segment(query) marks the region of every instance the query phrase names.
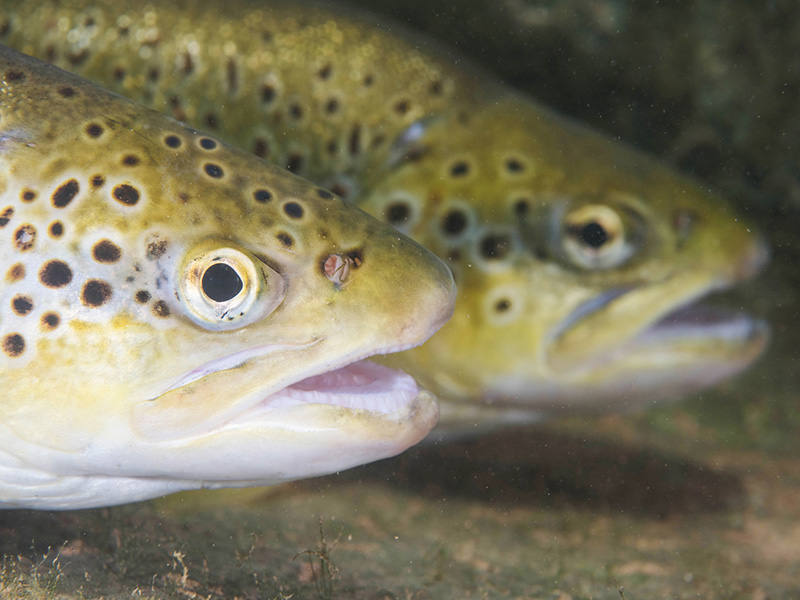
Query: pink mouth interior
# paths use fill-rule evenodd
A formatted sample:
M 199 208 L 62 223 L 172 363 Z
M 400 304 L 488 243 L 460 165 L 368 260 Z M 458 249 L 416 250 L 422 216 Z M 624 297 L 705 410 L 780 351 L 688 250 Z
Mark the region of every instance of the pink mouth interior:
M 420 392 L 413 378 L 400 371 L 366 361 L 360 361 L 338 369 L 310 377 L 295 383 L 271 395 L 264 400 L 264 407 L 277 408 L 311 404 L 326 404 L 351 409 L 357 409 L 389 414 L 407 408 Z

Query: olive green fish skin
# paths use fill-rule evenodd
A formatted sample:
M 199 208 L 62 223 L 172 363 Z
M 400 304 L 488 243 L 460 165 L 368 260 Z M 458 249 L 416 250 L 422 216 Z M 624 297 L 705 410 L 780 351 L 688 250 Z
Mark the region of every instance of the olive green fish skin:
M 451 315 L 455 291 L 449 269 L 427 250 L 329 192 L 217 140 L 58 69 L 0 46 L 0 251 L 5 269 L 0 275 L 0 382 L 5 396 L 0 410 L 0 506 L 71 508 L 129 501 L 192 487 L 261 484 L 325 473 L 392 455 L 421 439 L 436 422 L 436 406 L 429 394 L 417 391 L 409 377 L 391 379 L 383 367 L 357 367 L 342 383 L 388 378 L 403 385 L 403 394 L 363 395 L 364 404 L 334 396 L 339 380 L 320 375 L 371 355 L 420 344 Z M 214 291 L 201 264 L 224 264 L 239 280 L 229 294 L 223 279 Z M 301 388 L 286 387 L 317 374 Z
M 459 59 L 395 28 L 341 10 L 293 3 L 227 2 L 223 15 L 215 2 L 128 3 L 78 1 L 19 6 L 9 10 L 3 40 L 191 123 L 213 128 L 229 141 L 332 188 L 448 260 L 460 289 L 454 318 L 423 347 L 390 358 L 451 403 L 443 406 L 443 421 L 470 426 L 481 419 L 519 420 L 543 413 L 624 408 L 707 385 L 749 365 L 766 346 L 767 325 L 747 318 L 673 319 L 672 326 L 655 327 L 667 315 L 705 295 L 752 276 L 767 261 L 765 244 L 719 197 L 644 156 L 571 123 L 463 64 Z

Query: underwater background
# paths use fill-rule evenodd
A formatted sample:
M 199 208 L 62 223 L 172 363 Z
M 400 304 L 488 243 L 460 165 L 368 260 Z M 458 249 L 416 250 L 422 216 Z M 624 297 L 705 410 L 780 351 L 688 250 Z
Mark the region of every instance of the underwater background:
M 800 137 L 800 6 L 793 2 L 702 1 L 659 4 L 602 0 L 407 1 L 374 0 L 355 3 L 440 39 L 508 82 L 563 113 L 658 156 L 719 189 L 764 232 L 772 249 L 772 263 L 757 280 L 725 297 L 732 306 L 748 306 L 771 323 L 774 338 L 766 355 L 744 375 L 670 406 L 631 415 L 565 420 L 493 434 L 473 440 L 414 448 L 401 457 L 329 477 L 266 489 L 190 494 L 110 509 L 56 513 L 0 511 L 0 596 L 14 598 L 353 598 L 374 600 L 460 598 L 727 598 L 800 598 L 800 428 L 798 295 L 800 291 L 800 155 L 794 145 Z

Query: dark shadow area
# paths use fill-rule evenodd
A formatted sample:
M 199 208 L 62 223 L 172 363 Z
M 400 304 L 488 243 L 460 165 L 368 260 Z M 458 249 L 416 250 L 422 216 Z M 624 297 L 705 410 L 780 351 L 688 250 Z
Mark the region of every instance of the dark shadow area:
M 745 495 L 743 484 L 737 475 L 712 468 L 677 455 L 666 454 L 652 449 L 595 439 L 586 439 L 554 431 L 545 427 L 533 427 L 499 432 L 474 439 L 438 444 L 423 444 L 397 457 L 317 480 L 312 485 L 377 481 L 431 498 L 454 497 L 477 500 L 499 506 L 575 507 L 589 510 L 628 513 L 651 518 L 662 518 L 678 514 L 720 512 L 742 505 Z

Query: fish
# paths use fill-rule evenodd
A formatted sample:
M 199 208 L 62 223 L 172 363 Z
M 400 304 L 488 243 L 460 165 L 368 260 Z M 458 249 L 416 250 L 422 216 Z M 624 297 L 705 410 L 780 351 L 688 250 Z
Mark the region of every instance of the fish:
M 422 343 L 451 315 L 456 295 L 451 271 L 428 250 L 326 190 L 207 135 L 34 58 L 0 47 L 0 311 L 0 508 L 75 509 L 131 502 L 186 489 L 263 485 L 334 472 L 399 453 L 424 437 L 437 421 L 436 399 L 405 373 L 364 359 Z
M 3 0 L 0 40 L 93 80 L 178 119 L 213 130 L 225 140 L 329 188 L 432 250 L 450 265 L 459 289 L 453 318 L 425 344 L 387 358 L 384 363 L 403 368 L 440 399 L 440 431 L 470 431 L 568 414 L 632 410 L 705 387 L 747 368 L 762 352 L 769 339 L 769 325 L 759 318 L 714 307 L 703 299 L 753 278 L 768 261 L 766 240 L 715 191 L 646 155 L 553 112 L 473 66 L 452 51 L 398 25 L 336 5 L 228 0 L 225 12 L 209 0 L 138 3 L 107 0 L 19 3 Z

